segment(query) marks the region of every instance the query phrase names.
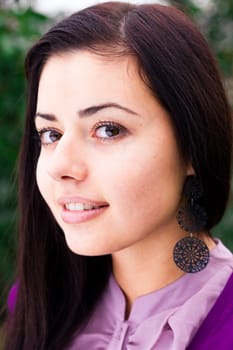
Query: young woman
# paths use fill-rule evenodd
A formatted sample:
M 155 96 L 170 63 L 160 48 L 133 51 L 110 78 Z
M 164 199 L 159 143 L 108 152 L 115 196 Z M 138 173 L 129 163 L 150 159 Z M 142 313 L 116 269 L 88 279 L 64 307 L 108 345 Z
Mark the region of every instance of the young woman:
M 26 59 L 26 70 L 28 81 L 27 119 L 21 152 L 19 185 L 21 218 L 17 283 L 9 299 L 10 307 L 6 348 L 10 350 L 109 349 L 171 350 L 233 349 L 233 335 L 228 330 L 233 324 L 233 307 L 231 298 L 233 259 L 231 252 L 218 240 L 212 238 L 210 231 L 222 218 L 229 197 L 232 148 L 232 124 L 230 111 L 213 57 L 204 38 L 186 16 L 176 8 L 159 5 L 131 5 L 126 3 L 110 2 L 91 7 L 74 14 L 56 25 L 33 46 Z

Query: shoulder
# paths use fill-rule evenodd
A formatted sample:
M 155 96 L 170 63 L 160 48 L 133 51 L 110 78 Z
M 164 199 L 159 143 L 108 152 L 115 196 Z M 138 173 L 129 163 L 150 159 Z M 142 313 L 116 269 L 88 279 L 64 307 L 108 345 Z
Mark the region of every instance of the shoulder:
M 8 309 L 10 313 L 13 313 L 15 309 L 16 302 L 18 291 L 18 283 L 15 283 L 11 288 L 9 292 L 8 297 L 7 303 Z
M 193 340 L 187 350 L 204 350 L 208 349 L 217 350 L 221 349 L 224 350 L 233 350 L 233 296 L 233 273 L 232 273 L 225 286 L 223 290 L 213 307 L 208 314 L 206 318 L 197 332 Z

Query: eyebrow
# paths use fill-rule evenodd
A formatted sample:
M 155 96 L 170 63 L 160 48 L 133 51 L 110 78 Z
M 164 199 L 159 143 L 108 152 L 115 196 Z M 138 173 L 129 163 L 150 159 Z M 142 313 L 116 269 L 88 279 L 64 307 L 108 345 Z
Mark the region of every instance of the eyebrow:
M 85 109 L 81 110 L 78 111 L 78 115 L 81 117 L 91 116 L 94 114 L 95 114 L 101 110 L 109 108 L 114 108 L 126 111 L 128 113 L 134 115 L 138 115 L 136 112 L 128 108 L 123 106 L 116 103 L 106 103 L 104 104 L 99 105 L 95 106 L 92 106 Z
M 95 114 L 101 110 L 109 108 L 114 108 L 125 111 L 126 112 L 132 115 L 135 115 L 140 116 L 136 112 L 128 108 L 123 106 L 116 103 L 107 103 L 99 105 L 89 107 L 78 111 L 77 114 L 82 118 L 91 116 Z M 35 118 L 38 117 L 51 121 L 56 121 L 57 119 L 55 115 L 54 114 L 42 113 L 38 112 L 35 114 Z

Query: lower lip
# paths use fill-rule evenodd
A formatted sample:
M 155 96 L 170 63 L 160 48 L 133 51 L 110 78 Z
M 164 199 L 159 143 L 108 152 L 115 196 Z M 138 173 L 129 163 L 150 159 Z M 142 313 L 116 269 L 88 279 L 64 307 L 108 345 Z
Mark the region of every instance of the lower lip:
M 61 214 L 61 217 L 64 222 L 70 224 L 77 224 L 88 221 L 95 218 L 104 212 L 108 207 L 109 206 L 104 206 L 106 207 L 102 207 L 94 209 L 89 210 L 75 211 L 70 211 L 64 208 Z

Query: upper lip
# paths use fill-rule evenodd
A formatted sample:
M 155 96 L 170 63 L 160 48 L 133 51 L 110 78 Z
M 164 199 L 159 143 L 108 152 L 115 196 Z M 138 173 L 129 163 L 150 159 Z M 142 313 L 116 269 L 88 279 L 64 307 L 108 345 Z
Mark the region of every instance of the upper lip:
M 64 206 L 67 204 L 74 203 L 80 203 L 90 205 L 97 207 L 103 206 L 107 206 L 109 205 L 107 202 L 97 201 L 90 199 L 85 198 L 78 196 L 63 196 L 58 198 L 58 204 Z

